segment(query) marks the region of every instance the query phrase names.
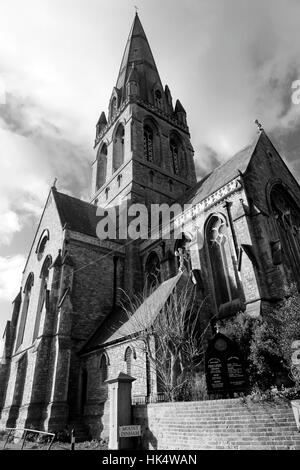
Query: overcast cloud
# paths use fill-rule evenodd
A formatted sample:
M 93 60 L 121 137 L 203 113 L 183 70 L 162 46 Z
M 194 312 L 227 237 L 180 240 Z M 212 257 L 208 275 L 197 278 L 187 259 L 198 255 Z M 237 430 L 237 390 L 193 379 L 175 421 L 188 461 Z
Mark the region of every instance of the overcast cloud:
M 258 117 L 278 149 L 298 178 L 300 174 L 299 153 L 300 106 L 291 102 L 292 82 L 300 77 L 300 46 L 299 42 L 300 2 L 296 0 L 112 0 L 1 0 L 0 37 L 0 330 L 10 313 L 9 299 L 13 300 L 19 289 L 20 275 L 36 224 L 54 177 L 58 177 L 58 189 L 85 199 L 89 198 L 90 166 L 94 156 L 92 148 L 96 122 L 102 110 L 107 110 L 109 98 L 116 79 L 123 52 L 134 15 L 134 5 L 139 6 L 139 14 L 150 44 L 163 84 L 169 84 L 174 102 L 178 97 L 187 111 L 199 178 L 251 141 L 257 131 L 253 121 Z

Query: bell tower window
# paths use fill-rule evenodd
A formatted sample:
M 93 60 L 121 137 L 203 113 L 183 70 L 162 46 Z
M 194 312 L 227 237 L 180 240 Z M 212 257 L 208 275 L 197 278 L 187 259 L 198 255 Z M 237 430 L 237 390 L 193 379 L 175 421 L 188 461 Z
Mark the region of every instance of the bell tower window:
M 238 297 L 237 288 L 232 263 L 232 259 L 228 236 L 227 224 L 225 219 L 218 215 L 214 215 L 210 219 L 206 229 L 206 237 L 213 280 L 216 302 L 218 307 L 223 304 L 229 302 Z
M 41 279 L 40 290 L 38 305 L 33 337 L 33 341 L 38 337 L 39 331 L 42 312 L 44 308 L 45 302 L 46 304 L 47 291 L 49 275 L 49 270 L 52 263 L 52 260 L 50 256 L 47 256 L 42 268 L 40 278 Z
M 278 232 L 282 248 L 285 268 L 289 271 L 294 281 L 296 281 L 300 288 L 300 274 L 299 276 L 300 268 L 300 211 L 290 195 L 281 187 L 278 185 L 274 187 L 271 193 L 271 202 L 273 214 L 275 218 Z

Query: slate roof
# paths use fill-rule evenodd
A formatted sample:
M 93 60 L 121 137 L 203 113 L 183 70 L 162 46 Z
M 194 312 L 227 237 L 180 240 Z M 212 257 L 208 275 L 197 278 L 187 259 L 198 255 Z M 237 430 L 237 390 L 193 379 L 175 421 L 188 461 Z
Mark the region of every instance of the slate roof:
M 98 328 L 94 335 L 88 341 L 82 350 L 82 353 L 90 351 L 133 335 L 151 326 L 175 287 L 182 275 L 181 272 L 175 276 L 163 282 L 139 307 L 132 316 L 128 317 L 124 309 L 120 308 L 111 313 Z
M 117 89 L 121 89 L 125 86 L 128 76 L 131 71 L 131 63 L 139 63 L 139 70 L 143 70 L 146 72 L 154 73 L 157 81 L 161 84 L 160 78 L 157 69 L 146 35 L 137 13 L 136 13 L 128 39 L 126 45 L 121 64 L 116 85 Z
M 96 232 L 96 226 L 99 221 L 99 217 L 96 216 L 96 206 L 81 200 L 59 192 L 53 189 L 52 193 L 57 207 L 62 226 L 63 226 L 67 223 L 69 229 L 78 232 L 95 237 L 97 237 Z
M 183 203 L 187 204 L 195 204 L 200 202 L 225 185 L 235 178 L 239 176 L 240 173 L 244 174 L 246 171 L 259 140 L 262 134 L 257 137 L 257 135 L 252 143 L 237 153 L 231 158 L 216 168 L 209 174 L 207 175 L 193 187 L 190 191 L 185 194 Z
M 260 138 L 264 133 L 262 132 L 259 136 L 254 139 L 253 143 L 241 150 L 226 162 L 214 169 L 211 173 L 206 176 L 181 198 L 181 202 L 185 204 L 195 204 L 203 200 L 210 195 L 235 178 L 239 176 L 240 173 L 244 174 L 246 170 Z M 59 192 L 53 189 L 52 193 L 56 203 L 60 219 L 63 227 L 67 223 L 69 228 L 74 231 L 97 237 L 96 232 L 96 226 L 100 219 L 96 215 L 96 206 L 92 204 Z

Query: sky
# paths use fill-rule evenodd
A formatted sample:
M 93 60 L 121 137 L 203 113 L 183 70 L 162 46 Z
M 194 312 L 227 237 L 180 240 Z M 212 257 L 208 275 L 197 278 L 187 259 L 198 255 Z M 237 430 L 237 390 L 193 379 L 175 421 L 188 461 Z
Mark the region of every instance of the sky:
M 96 122 L 102 110 L 107 111 L 109 99 L 117 78 L 122 56 L 137 6 L 139 15 L 152 50 L 163 85 L 168 84 L 175 102 L 178 97 L 186 110 L 195 156 L 198 179 L 250 142 L 258 131 L 254 123 L 257 117 L 278 150 L 299 181 L 300 177 L 300 105 L 292 102 L 292 83 L 300 78 L 300 43 L 299 38 L 300 0 L 109 0 L 0 0 L 1 13 L 0 20 L 0 335 L 11 314 L 11 303 L 18 293 L 23 268 L 47 195 L 55 177 L 59 191 L 87 200 L 90 193 L 91 163 L 94 159 L 93 146 Z

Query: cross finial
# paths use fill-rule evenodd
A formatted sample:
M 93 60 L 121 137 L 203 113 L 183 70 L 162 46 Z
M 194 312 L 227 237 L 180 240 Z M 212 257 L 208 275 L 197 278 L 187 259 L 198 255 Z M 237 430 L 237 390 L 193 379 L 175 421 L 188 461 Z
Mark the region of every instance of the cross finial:
M 175 251 L 175 256 L 179 258 L 179 272 L 182 273 L 185 269 L 184 263 L 186 259 L 186 256 L 183 249 L 179 247 L 177 251 Z
M 257 126 L 259 130 L 259 131 L 263 131 L 264 130 L 262 125 L 258 120 L 257 118 L 255 121 L 255 123 Z
M 137 15 L 138 12 L 138 7 L 136 5 L 134 7 Z

